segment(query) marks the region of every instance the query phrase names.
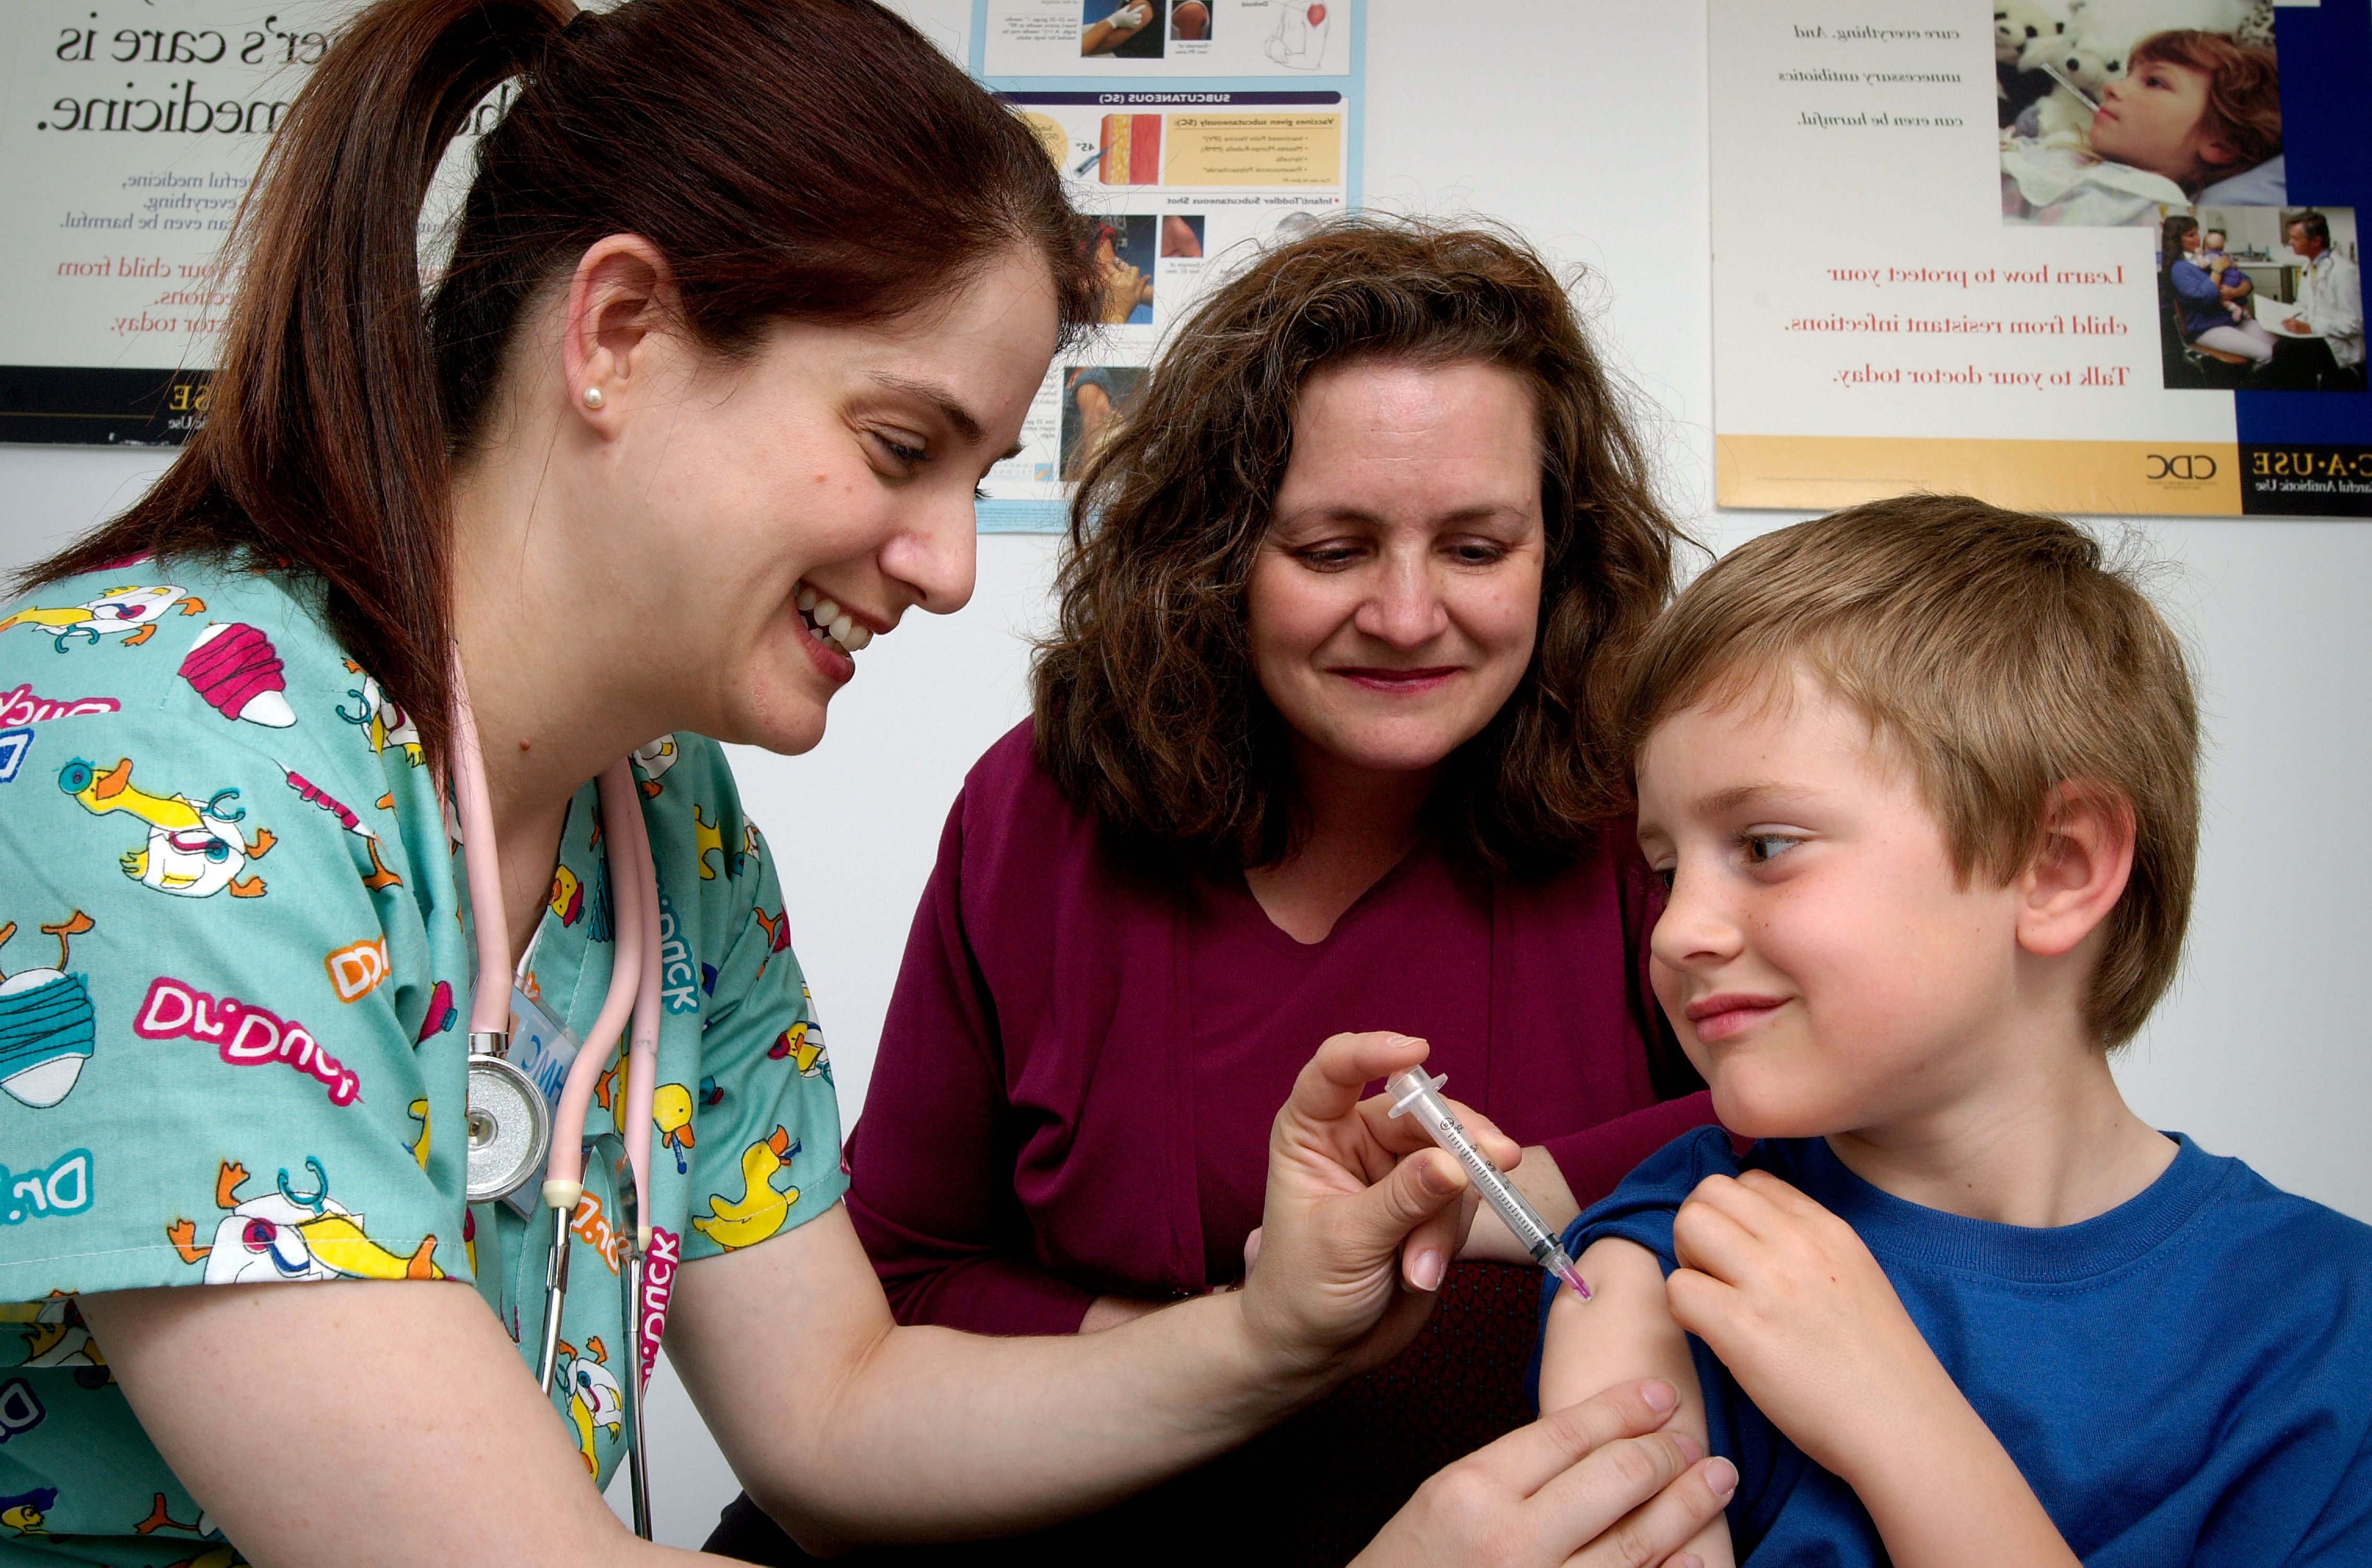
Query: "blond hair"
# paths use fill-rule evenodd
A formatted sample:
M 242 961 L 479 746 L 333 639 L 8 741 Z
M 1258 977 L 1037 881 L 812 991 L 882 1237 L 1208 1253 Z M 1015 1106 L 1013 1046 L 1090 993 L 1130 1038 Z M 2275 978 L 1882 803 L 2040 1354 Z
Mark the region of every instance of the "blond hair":
M 1634 750 L 1659 719 L 1705 700 L 1733 701 L 1798 663 L 1860 712 L 1908 767 L 1941 827 L 1963 885 L 1979 872 L 2006 884 L 2040 849 L 2053 791 L 2073 785 L 2133 814 L 2135 855 L 2127 885 L 2107 921 L 2107 940 L 2085 1000 L 2086 1023 L 2104 1049 L 2128 1041 L 2174 978 L 2194 883 L 2198 832 L 2198 723 L 2192 689 L 2180 642 L 2138 587 L 2135 570 L 2108 563 L 2098 541 L 2062 519 L 2004 510 L 1965 496 L 1913 495 L 1867 504 L 1760 537 L 1734 551 L 1692 582 L 1647 636 L 1631 670 L 1623 703 Z

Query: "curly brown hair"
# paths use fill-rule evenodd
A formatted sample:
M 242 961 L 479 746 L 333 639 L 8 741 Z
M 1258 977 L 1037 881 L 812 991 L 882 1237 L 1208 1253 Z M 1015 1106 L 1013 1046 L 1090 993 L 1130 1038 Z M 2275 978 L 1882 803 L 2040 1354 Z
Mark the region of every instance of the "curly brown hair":
M 1493 721 L 1455 753 L 1427 807 L 1426 826 L 1453 859 L 1475 870 L 1543 872 L 1571 861 L 1627 803 L 1627 765 L 1612 706 L 1622 662 L 1670 594 L 1676 531 L 1654 492 L 1649 457 L 1631 425 L 1629 402 L 1590 343 L 1565 285 L 1528 245 L 1508 232 L 1365 215 L 1333 221 L 1301 241 L 1272 250 L 1213 293 L 1180 330 L 1082 473 L 1059 577 L 1059 621 L 1040 645 L 1033 671 L 1036 757 L 1069 798 L 1125 844 L 1216 870 L 1272 865 L 1290 854 L 1306 829 L 1283 724 L 1262 691 L 1250 660 L 1245 592 L 1290 454 L 1297 393 L 1316 368 L 1363 360 L 1494 364 L 1517 374 L 1535 393 L 1545 544 L 1539 634 L 1530 667 Z

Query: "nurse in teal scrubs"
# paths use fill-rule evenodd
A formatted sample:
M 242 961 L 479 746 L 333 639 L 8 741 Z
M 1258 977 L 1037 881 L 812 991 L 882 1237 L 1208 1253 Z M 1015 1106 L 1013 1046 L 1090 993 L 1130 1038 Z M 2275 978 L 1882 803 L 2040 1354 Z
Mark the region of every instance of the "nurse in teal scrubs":
M 291 110 L 244 218 L 237 299 L 205 427 L 134 509 L 34 570 L 0 618 L 0 1565 L 652 1561 L 597 1494 L 620 1457 L 624 1396 L 663 1345 L 750 1492 L 811 1547 L 1016 1529 L 1099 1504 L 1209 1457 L 1405 1342 L 1427 1304 L 1402 1282 L 1461 1238 L 1460 1179 L 1358 1104 L 1359 1086 L 1423 1051 L 1393 1035 L 1328 1041 L 1278 1121 L 1265 1254 L 1248 1285 L 1089 1339 L 1012 1342 L 895 1327 L 844 1214 L 830 1048 L 790 936 L 821 900 L 745 817 L 715 737 L 796 753 L 820 738 L 827 703 L 907 610 L 953 611 L 971 590 L 973 486 L 1015 444 L 1059 341 L 1095 309 L 1081 227 L 1036 141 L 901 20 L 860 0 L 634 0 L 597 17 L 550 0 L 383 0 L 348 26 Z M 628 753 L 657 870 L 663 959 L 647 1284 L 630 1316 L 617 1286 L 621 1196 L 599 1159 L 570 1217 L 571 1291 L 550 1399 L 531 1376 L 550 1233 L 500 1202 L 465 1202 L 464 1067 L 474 923 L 501 920 L 525 994 L 572 1032 L 590 1029 L 617 950 L 612 854 L 590 780 Z M 1637 1393 L 1544 1428 L 1481 1470 L 1505 1495 L 1445 1485 L 1378 1545 L 1434 1561 L 1518 1509 L 1576 1545 L 1643 1502 L 1677 1543 L 1713 1504 Z M 471 909 L 448 811 L 456 650 L 488 762 L 502 908 Z M 434 289 L 423 299 L 415 237 L 426 179 L 482 99 L 514 78 Z M 622 1132 L 629 1110 L 613 1064 L 576 1137 Z

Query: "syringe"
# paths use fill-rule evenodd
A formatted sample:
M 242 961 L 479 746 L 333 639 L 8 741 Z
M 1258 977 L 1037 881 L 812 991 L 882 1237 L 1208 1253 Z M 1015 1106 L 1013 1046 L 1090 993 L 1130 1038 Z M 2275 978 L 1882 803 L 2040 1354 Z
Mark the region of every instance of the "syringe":
M 1434 1141 L 1460 1163 L 1477 1191 L 1538 1264 L 1559 1277 L 1587 1301 L 1591 1295 L 1572 1260 L 1533 1208 L 1484 1154 L 1437 1092 L 1447 1075 L 1428 1075 L 1418 1066 L 1394 1073 L 1387 1081 L 1387 1091 L 1394 1098 L 1389 1115 L 1395 1118 L 1413 1110 Z

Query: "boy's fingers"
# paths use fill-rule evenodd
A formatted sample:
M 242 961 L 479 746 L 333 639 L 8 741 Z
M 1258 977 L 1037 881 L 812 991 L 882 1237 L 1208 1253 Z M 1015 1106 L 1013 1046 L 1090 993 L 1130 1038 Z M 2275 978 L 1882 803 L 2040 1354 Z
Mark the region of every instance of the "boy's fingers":
M 1738 1179 L 1715 1175 L 1700 1182 L 1686 1202 L 1692 1204 L 1703 1204 L 1725 1214 L 1749 1235 L 1762 1237 L 1781 1221 L 1784 1213 L 1770 1195 Z
M 1753 1170 L 1744 1173 L 1738 1179 L 1738 1184 L 1784 1213 L 1800 1218 L 1811 1218 L 1829 1214 L 1825 1207 L 1785 1180 L 1767 1171 Z
M 1677 1270 L 1666 1280 L 1666 1303 L 1676 1325 L 1699 1338 L 1718 1353 L 1739 1294 L 1735 1287 L 1707 1273 L 1685 1267 Z
M 1699 1270 L 1732 1283 L 1741 1280 L 1751 1267 L 1758 1246 L 1757 1237 L 1725 1207 L 1692 1196 L 1673 1217 L 1675 1260 L 1685 1267 Z
M 1738 1470 L 1728 1460 L 1715 1457 L 1697 1463 L 1567 1562 L 1570 1568 L 1635 1568 L 1636 1564 L 1659 1562 L 1719 1516 L 1737 1489 Z
M 1540 1419 L 1494 1442 L 1473 1455 L 1518 1495 L 1529 1496 L 1608 1443 L 1657 1431 L 1669 1418 L 1678 1396 L 1670 1385 L 1656 1378 L 1618 1386 L 1574 1405 L 1545 1412 Z

